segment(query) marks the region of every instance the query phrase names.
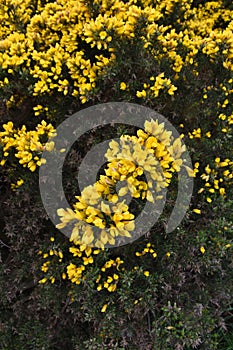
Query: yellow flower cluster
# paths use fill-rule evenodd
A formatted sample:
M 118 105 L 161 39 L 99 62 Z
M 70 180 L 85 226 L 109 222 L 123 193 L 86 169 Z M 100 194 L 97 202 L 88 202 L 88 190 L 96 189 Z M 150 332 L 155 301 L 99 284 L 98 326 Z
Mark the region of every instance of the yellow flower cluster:
M 199 189 L 198 193 L 202 193 L 206 194 L 206 202 L 211 203 L 216 193 L 222 196 L 222 197 L 226 197 L 227 194 L 226 187 L 231 187 L 233 183 L 233 162 L 229 159 L 225 159 L 221 160 L 221 158 L 217 157 L 214 162 L 214 166 L 212 168 L 208 163 L 205 168 L 205 172 L 201 175 L 201 179 L 205 182 L 204 187 Z
M 119 270 L 120 265 L 121 265 L 125 262 L 119 257 L 118 257 L 114 260 L 112 259 L 107 261 L 103 267 L 101 269 L 102 272 L 104 272 L 107 270 L 105 269 L 110 269 L 112 267 L 116 267 L 117 270 Z
M 74 221 L 74 227 L 72 231 L 71 240 L 83 244 L 91 245 L 95 244 L 95 246 L 101 248 L 108 244 L 115 244 L 115 237 L 122 236 L 130 237 L 129 231 L 134 230 L 134 223 L 132 222 L 134 215 L 129 213 L 128 207 L 124 202 L 120 202 L 113 205 L 109 205 L 105 204 L 100 193 L 92 185 L 87 187 L 82 191 L 81 196 L 76 197 L 79 201 L 74 206 L 74 211 L 70 209 L 65 210 L 63 209 L 58 209 L 58 214 L 61 218 L 61 223 L 57 225 L 58 229 L 64 228 L 69 222 Z M 99 228 L 100 232 L 96 238 L 95 235 L 94 227 Z
M 103 279 L 101 273 L 96 280 L 97 286 L 97 290 L 100 291 L 104 288 L 108 290 L 109 292 L 113 292 L 116 291 L 118 282 L 119 282 L 119 276 L 117 272 L 113 270 L 112 273 L 112 275 L 108 274 L 105 279 Z M 111 259 L 105 263 L 105 264 L 101 269 L 102 272 L 106 272 L 106 270 L 111 269 L 115 269 L 119 271 L 120 268 L 119 268 L 122 263 L 123 265 L 123 260 L 120 259 L 120 257 L 118 257 L 114 259 L 116 260 Z
M 202 137 L 201 132 L 201 128 L 196 128 L 198 129 L 195 129 L 191 132 L 189 132 L 189 137 L 190 139 L 195 138 L 200 138 Z
M 208 139 L 212 138 L 213 132 L 222 142 L 226 143 L 226 147 L 222 149 L 222 156 L 215 157 L 210 164 L 210 161 L 202 165 L 203 169 L 200 173 L 201 184 L 198 191 L 198 194 L 203 194 L 206 202 L 211 203 L 220 196 L 224 199 L 231 196 L 233 172 L 233 162 L 231 149 L 227 146 L 228 140 L 232 139 L 232 132 L 233 116 L 230 109 L 221 113 L 222 110 L 226 108 L 229 102 L 232 92 L 232 79 L 228 79 L 225 84 L 220 84 L 220 88 L 228 98 L 221 102 L 217 100 L 216 103 L 218 110 L 213 125 L 214 126 L 213 131 L 204 132 L 201 127 L 196 128 L 189 132 L 188 135 L 189 139 L 197 139 L 198 143 L 205 147 L 203 142 L 201 142 L 204 138 Z M 201 209 L 196 208 L 192 211 L 197 214 L 201 214 Z M 206 89 L 205 93 L 212 91 L 210 86 Z M 222 131 L 224 135 L 220 135 Z M 225 98 L 221 96 L 222 100 Z M 212 140 L 213 143 L 216 140 Z M 216 143 L 220 141 L 216 141 Z
M 42 255 L 43 259 L 45 259 L 49 258 L 49 260 L 47 260 L 42 264 L 41 269 L 41 271 L 46 275 L 42 279 L 37 282 L 40 284 L 44 284 L 50 281 L 50 283 L 54 284 L 56 280 L 56 279 L 53 275 L 50 275 L 50 269 L 52 273 L 54 270 L 53 271 L 54 263 L 51 259 L 53 255 L 54 256 L 57 258 L 59 263 L 62 263 L 63 261 L 63 252 L 55 247 L 53 247 L 47 252 L 49 253 L 44 253 L 40 250 L 38 253 L 38 255 Z M 62 277 L 63 279 L 67 277 L 65 275 L 63 272 Z M 50 239 L 53 243 L 54 240 L 54 237 L 50 237 L 52 238 Z
M 24 181 L 23 179 L 18 179 L 16 183 L 12 183 L 11 185 L 11 189 L 14 191 L 15 190 L 21 186 L 23 185 Z
M 202 129 L 199 127 L 195 129 L 192 130 L 194 131 L 189 132 L 188 135 L 190 139 L 196 138 L 200 139 L 204 137 L 205 136 L 207 138 L 211 138 L 212 136 L 211 132 L 209 131 L 205 132 L 205 134 L 202 134 Z
M 167 93 L 170 95 L 174 95 L 174 92 L 178 89 L 171 82 L 171 80 L 167 78 L 164 78 L 164 73 L 160 73 L 156 78 L 153 76 L 150 77 L 150 84 L 148 84 L 144 83 L 143 85 L 144 89 L 141 91 L 137 91 L 136 96 L 140 98 L 144 98 L 153 96 L 154 97 L 158 97 L 160 91 L 164 89 L 166 89 Z
M 138 257 L 145 256 L 143 255 L 149 254 L 154 258 L 158 257 L 157 256 L 157 254 L 153 248 L 154 247 L 150 244 L 152 243 L 147 243 L 146 247 L 144 248 L 142 252 L 137 252 L 134 254 Z
M 231 114 L 227 116 L 226 114 L 222 113 L 218 116 L 219 118 L 222 122 L 222 126 L 221 131 L 224 133 L 231 133 L 232 129 L 233 121 L 233 114 Z
M 27 75 L 28 88 L 35 95 L 50 95 L 56 92 L 66 95 L 78 97 L 83 104 L 90 98 L 92 91 L 96 89 L 99 78 L 118 61 L 118 49 L 120 41 L 132 42 L 136 39 L 144 45 L 144 49 L 154 60 L 154 67 L 158 67 L 155 75 L 150 75 L 143 81 L 138 82 L 144 88 L 140 90 L 133 85 L 131 93 L 140 98 L 157 97 L 162 89 L 170 95 L 173 95 L 178 88 L 172 83 L 179 78 L 185 67 L 189 67 L 194 74 L 198 75 L 199 60 L 198 55 L 203 54 L 212 61 L 221 57 L 223 69 L 233 70 L 232 60 L 233 56 L 233 10 L 223 8 L 223 1 L 211 1 L 199 6 L 191 6 L 189 0 L 160 0 L 155 2 L 147 0 L 142 1 L 130 0 L 126 1 L 118 0 L 113 1 L 97 0 L 88 3 L 83 0 L 61 0 L 54 2 L 43 3 L 38 0 L 34 5 L 28 0 L 2 0 L 0 7 L 0 20 L 2 24 L 0 31 L 0 65 L 2 72 L 0 87 L 4 91 L 22 75 Z M 173 28 L 172 24 L 165 25 L 167 16 L 171 15 L 178 8 L 184 20 L 177 19 L 178 29 Z M 167 77 L 161 68 L 161 62 L 166 62 L 171 71 Z M 127 81 L 124 86 L 119 84 L 119 92 L 132 87 Z M 219 28 L 216 23 L 220 20 L 226 23 L 225 29 Z M 16 96 L 11 95 L 7 103 L 8 107 Z
M 164 123 L 159 124 L 158 120 L 145 121 L 144 130 L 137 130 L 137 136 L 122 135 L 119 143 L 114 140 L 110 142 L 108 151 L 106 153 L 108 164 L 105 170 L 105 175 L 100 176 L 100 180 L 93 185 L 88 186 L 82 191 L 81 195 L 76 197 L 78 200 L 74 205 L 74 210 L 68 208 L 67 210 L 61 208 L 57 212 L 60 217 L 61 223 L 57 225 L 57 229 L 62 229 L 72 222 L 73 224 L 71 239 L 81 244 L 92 245 L 102 248 L 107 244 L 114 245 L 116 242 L 116 237 L 131 237 L 130 231 L 134 231 L 134 215 L 129 212 L 129 209 L 124 200 L 119 201 L 119 198 L 129 193 L 135 198 L 147 199 L 152 202 L 154 201 L 153 193 L 159 194 L 155 197 L 158 200 L 164 197 L 160 194 L 161 190 L 168 186 L 174 173 L 179 171 L 183 165 L 182 154 L 186 150 L 180 138 L 174 139 L 172 132 L 165 129 Z M 124 182 L 125 186 L 116 193 L 116 187 L 118 182 Z M 147 183 L 140 178 L 143 174 L 147 174 Z M 194 177 L 194 172 L 187 167 L 190 175 Z M 104 202 L 105 198 L 109 201 L 109 205 Z M 94 228 L 98 228 L 98 235 L 94 234 L 97 232 Z
M 29 1 L 16 3 L 8 0 L 6 4 L 1 7 L 0 18 L 5 25 L 0 32 L 1 43 L 0 48 L 0 66 L 10 74 L 12 80 L 20 65 L 27 70 L 35 82 L 33 87 L 35 96 L 56 91 L 61 92 L 65 95 L 70 94 L 74 96 L 79 96 L 81 101 L 85 103 L 87 99 L 86 94 L 96 86 L 96 79 L 115 59 L 114 50 L 111 44 L 113 37 L 133 38 L 135 25 L 140 16 L 145 15 L 155 20 L 160 17 L 158 11 L 150 13 L 148 7 L 144 10 L 130 2 L 114 1 L 107 4 L 101 1 L 95 1 L 91 6 L 82 0 L 77 1 L 71 0 L 67 1 L 61 0 L 55 3 L 48 3 L 43 5 L 38 1 L 35 14 L 30 18 L 32 12 Z M 84 43 L 90 48 L 99 50 L 105 49 L 107 54 L 95 54 L 94 62 L 88 57 L 88 52 L 83 49 Z M 22 21 L 22 33 L 18 28 L 14 21 Z M 100 13 L 93 17 L 92 6 Z M 8 7 L 12 8 L 12 17 L 8 12 Z
M 166 130 L 164 122 L 159 124 L 158 120 L 152 120 L 150 121 L 146 121 L 144 125 L 144 130 L 137 130 L 137 136 L 131 136 L 125 135 L 120 138 L 120 144 L 114 141 L 110 142 L 110 147 L 106 154 L 106 158 L 110 161 L 116 158 L 125 158 L 136 163 L 143 171 L 147 171 L 152 180 L 156 180 L 156 192 L 158 192 L 169 184 L 173 172 L 179 172 L 183 163 L 182 156 L 186 149 L 180 138 L 174 139 L 172 131 Z
M 55 136 L 55 130 L 51 124 L 47 124 L 44 120 L 39 124 L 37 125 L 36 130 L 27 131 L 26 126 L 22 126 L 21 129 L 15 129 L 12 122 L 8 122 L 7 124 L 3 124 L 4 131 L 0 132 L 0 145 L 2 146 L 3 154 L 4 158 L 0 160 L 0 164 L 3 166 L 10 155 L 13 148 L 15 158 L 19 158 L 19 163 L 23 165 L 23 167 L 28 167 L 30 171 L 34 172 L 38 165 L 38 167 L 46 161 L 39 157 L 45 149 L 51 151 L 53 148 L 54 143 L 51 141 L 46 143 L 44 140 Z
M 73 245 L 69 248 L 69 252 L 73 255 L 72 256 L 76 258 L 80 258 L 80 262 L 79 267 L 72 263 L 69 263 L 66 267 L 66 272 L 62 272 L 61 276 L 62 280 L 68 278 L 71 282 L 76 284 L 80 284 L 83 280 L 85 278 L 83 274 L 86 268 L 86 265 L 95 263 L 94 262 L 93 256 L 98 255 L 101 251 L 97 249 L 93 250 L 93 249 L 84 245 Z M 45 277 L 38 282 L 41 284 L 43 284 L 50 280 L 51 284 L 55 282 L 55 276 L 49 276 L 49 269 L 53 270 L 54 261 L 51 261 L 51 257 L 53 256 L 57 258 L 59 263 L 63 263 L 63 252 L 55 246 L 57 245 L 53 243 L 53 246 L 48 252 L 43 254 L 42 251 L 38 251 L 40 256 L 41 254 L 44 259 L 50 258 L 42 264 L 41 271 L 45 273 L 47 277 Z M 54 242 L 54 237 L 51 237 L 51 242 Z
M 75 242 L 71 242 L 73 243 L 69 248 L 69 252 L 74 259 L 71 258 L 75 263 L 69 261 L 69 263 L 65 263 L 65 269 L 58 278 L 67 279 L 73 283 L 78 285 L 82 283 L 85 279 L 88 272 L 88 265 L 98 264 L 95 260 L 94 261 L 95 256 L 99 255 L 101 251 L 100 249 L 92 249 L 91 247 L 84 244 L 79 244 Z M 114 258 L 106 261 L 104 265 L 98 266 L 100 273 L 96 281 L 96 290 L 100 292 L 103 288 L 108 290 L 109 292 L 113 292 L 116 290 L 119 279 L 119 271 L 124 269 L 120 266 L 125 262 L 119 257 Z M 38 254 L 42 256 L 43 259 L 48 259 L 41 265 L 41 270 L 46 276 L 39 280 L 39 284 L 44 284 L 50 281 L 50 283 L 54 283 L 56 279 L 51 273 L 54 272 L 54 265 L 57 262 L 51 258 L 54 257 L 58 260 L 59 263 L 64 263 L 62 250 L 60 249 L 55 241 L 54 237 L 51 237 L 50 240 L 53 244 L 50 250 L 46 254 L 39 250 Z M 106 272 L 111 270 L 111 275 L 109 272 L 107 276 L 101 275 Z
M 38 105 L 34 107 L 33 106 L 34 114 L 35 116 L 39 116 L 41 113 L 46 112 L 48 111 L 48 107 L 43 107 L 42 105 Z
M 67 273 L 68 277 L 71 281 L 72 283 L 79 284 L 81 283 L 83 276 L 83 271 L 85 270 L 85 266 L 83 265 L 77 267 L 75 264 L 72 263 L 67 266 Z

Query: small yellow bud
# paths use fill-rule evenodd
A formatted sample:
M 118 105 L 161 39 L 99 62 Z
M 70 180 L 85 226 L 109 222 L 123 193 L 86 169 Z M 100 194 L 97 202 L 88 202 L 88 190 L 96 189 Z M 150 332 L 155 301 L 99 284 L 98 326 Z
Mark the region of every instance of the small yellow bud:
M 205 253 L 205 249 L 202 245 L 200 248 L 201 253 L 204 254 Z
M 106 304 L 102 307 L 101 311 L 102 313 L 106 312 L 106 310 L 108 306 L 108 304 Z
M 47 282 L 47 278 L 44 278 L 42 279 L 37 283 L 41 284 L 45 284 Z

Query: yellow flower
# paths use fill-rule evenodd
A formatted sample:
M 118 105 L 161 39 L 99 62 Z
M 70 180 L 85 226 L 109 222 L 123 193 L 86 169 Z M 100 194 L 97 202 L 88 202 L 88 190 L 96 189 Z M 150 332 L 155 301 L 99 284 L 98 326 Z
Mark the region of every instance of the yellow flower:
M 117 285 L 116 284 L 112 284 L 106 289 L 110 292 L 114 292 L 117 288 Z
M 219 192 L 223 197 L 226 193 L 225 188 L 220 188 L 219 191 Z
M 173 85 L 171 85 L 171 86 L 168 90 L 168 94 L 170 95 L 174 95 L 174 91 L 178 90 L 176 89 L 178 88 Z
M 48 270 L 48 263 L 44 263 L 41 268 L 42 271 L 46 273 Z
M 63 259 L 63 255 L 62 251 L 59 251 L 58 254 L 59 258 L 62 259 Z
M 138 91 L 136 92 L 136 96 L 139 98 L 145 98 L 147 95 L 146 91 L 144 90 L 140 91 Z
M 112 282 L 113 280 L 114 279 L 110 276 L 108 276 L 107 281 L 108 284 Z
M 109 304 L 104 304 L 101 310 L 102 313 L 106 312 L 108 305 Z
M 205 249 L 202 245 L 200 248 L 201 253 L 204 254 L 205 253 Z
M 102 285 L 100 283 L 97 287 L 97 291 L 101 291 L 102 289 Z
M 99 34 L 99 35 L 102 41 L 103 40 L 107 37 L 107 32 L 105 31 L 101 31 Z
M 120 89 L 122 90 L 126 90 L 127 86 L 125 82 L 121 82 L 120 85 Z
M 42 279 L 37 283 L 41 284 L 45 284 L 47 282 L 47 278 L 44 278 Z
M 84 265 L 92 264 L 94 262 L 93 257 L 87 257 L 89 258 L 83 257 Z
M 196 208 L 192 210 L 194 211 L 193 212 L 197 214 L 201 214 L 201 210 Z

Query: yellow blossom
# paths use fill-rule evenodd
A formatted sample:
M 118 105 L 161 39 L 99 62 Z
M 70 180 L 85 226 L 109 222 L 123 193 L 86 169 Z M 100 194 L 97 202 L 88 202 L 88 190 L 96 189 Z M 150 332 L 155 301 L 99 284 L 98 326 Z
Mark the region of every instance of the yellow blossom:
M 125 82 L 121 82 L 120 85 L 120 89 L 122 90 L 126 90 L 127 86 Z
M 201 253 L 204 254 L 205 253 L 205 249 L 202 245 L 200 248 Z
M 196 208 L 192 210 L 194 211 L 193 212 L 197 214 L 201 214 L 201 210 Z
M 102 313 L 106 312 L 108 305 L 109 304 L 104 304 L 101 310 Z

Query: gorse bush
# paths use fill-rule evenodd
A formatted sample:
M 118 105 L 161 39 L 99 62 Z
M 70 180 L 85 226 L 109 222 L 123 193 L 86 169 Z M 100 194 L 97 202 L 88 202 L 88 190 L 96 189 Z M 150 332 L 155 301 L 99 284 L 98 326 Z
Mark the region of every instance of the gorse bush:
M 233 6 L 228 0 L 208 1 L 184 0 L 133 1 L 24 1 L 0 0 L 0 16 L 2 25 L 0 29 L 0 114 L 1 118 L 0 149 L 2 204 L 0 227 L 1 260 L 0 275 L 0 348 L 5 350 L 18 349 L 115 349 L 207 350 L 228 349 L 232 336 L 232 306 L 233 284 L 232 267 L 233 203 L 232 112 L 233 80 Z M 177 138 L 159 122 L 148 120 L 143 130 L 115 124 L 91 130 L 77 140 L 67 155 L 64 168 L 64 191 L 73 209 L 59 208 L 60 223 L 56 228 L 49 219 L 41 201 L 39 189 L 39 168 L 45 166 L 44 151 L 52 155 L 66 150 L 56 148 L 56 128 L 72 114 L 84 108 L 106 102 L 130 102 L 148 107 L 164 115 L 181 135 Z M 94 144 L 110 139 L 105 165 L 92 185 L 80 191 L 76 178 L 81 161 Z M 134 234 L 134 220 L 143 208 L 146 201 L 163 200 L 161 193 L 162 188 L 167 188 L 166 204 L 160 217 L 146 234 L 125 246 L 120 246 L 121 239 Z M 182 168 L 193 178 L 194 187 L 190 206 L 182 222 L 174 231 L 167 233 L 165 228 L 176 201 L 179 173 Z M 194 164 L 192 170 L 182 157 L 186 148 Z M 132 198 L 130 205 L 124 204 L 124 197 L 129 193 Z M 71 241 L 60 232 L 59 228 L 71 233 Z M 93 227 L 100 229 L 101 235 L 95 236 Z M 117 186 L 119 182 L 123 184 L 119 191 Z
M 124 196 L 129 193 L 134 198 L 138 198 L 145 199 L 151 202 L 159 201 L 164 198 L 163 189 L 169 186 L 174 172 L 179 172 L 182 166 L 186 168 L 191 177 L 196 174 L 185 163 L 182 158 L 182 155 L 185 150 L 185 145 L 182 145 L 180 138 L 174 139 L 172 132 L 165 129 L 164 124 L 152 121 L 146 121 L 144 125 L 145 132 L 141 129 L 137 131 L 137 136 L 122 135 L 119 143 L 114 140 L 110 142 L 109 147 L 105 155 L 108 162 L 105 171 L 105 175 L 100 175 L 100 179 L 93 185 L 85 187 L 74 206 L 74 212 L 69 208 L 66 210 L 62 209 L 58 209 L 58 214 L 61 218 L 61 223 L 56 226 L 58 228 L 64 228 L 71 222 L 75 222 L 70 239 L 80 244 L 90 245 L 94 245 L 98 248 L 105 248 L 106 244 L 117 245 L 116 237 L 131 237 L 130 231 L 135 230 L 134 215 L 129 212 L 129 207 L 125 202 Z M 102 230 L 97 239 L 90 224 Z M 116 187 L 119 182 L 125 182 L 125 186 L 116 191 Z M 146 169 L 147 174 L 147 182 L 140 179 Z M 104 203 L 105 198 L 111 205 Z M 119 202 L 119 197 L 123 198 Z M 152 195 L 155 191 L 156 196 Z

